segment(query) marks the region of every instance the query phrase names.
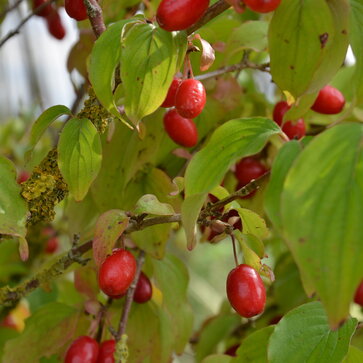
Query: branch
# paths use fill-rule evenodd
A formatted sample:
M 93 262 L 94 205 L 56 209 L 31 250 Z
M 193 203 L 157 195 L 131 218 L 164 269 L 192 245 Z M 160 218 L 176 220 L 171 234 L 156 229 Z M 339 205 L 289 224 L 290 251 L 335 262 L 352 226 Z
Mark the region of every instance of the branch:
M 86 7 L 88 16 L 94 33 L 97 39 L 106 29 L 106 27 L 103 19 L 103 15 L 102 10 L 100 6 L 97 1 L 98 0 L 84 0 L 84 3 Z
M 14 4 L 6 6 L 4 10 L 1 11 L 0 15 L 0 19 L 2 19 L 5 15 L 19 6 L 23 0 L 17 0 Z
M 187 29 L 186 30 L 187 34 L 189 35 L 191 34 L 200 28 L 214 18 L 222 13 L 226 10 L 232 6 L 223 0 L 219 0 L 219 1 L 215 3 L 215 4 L 208 8 L 203 17 L 196 23 Z

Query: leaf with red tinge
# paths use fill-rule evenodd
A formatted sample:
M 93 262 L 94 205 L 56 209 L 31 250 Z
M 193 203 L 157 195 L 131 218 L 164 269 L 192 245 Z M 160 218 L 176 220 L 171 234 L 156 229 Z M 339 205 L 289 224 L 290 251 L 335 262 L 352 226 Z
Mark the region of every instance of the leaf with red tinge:
M 74 283 L 76 290 L 85 295 L 91 299 L 97 300 L 97 295 L 99 292 L 99 288 L 96 273 L 94 269 L 86 266 L 87 267 L 78 268 L 74 273 Z
M 215 52 L 213 48 L 210 44 L 210 43 L 203 39 L 201 37 L 199 34 L 196 34 L 194 38 L 199 40 L 202 46 L 202 53 L 201 58 L 200 69 L 201 71 L 205 71 L 209 69 L 211 67 L 215 60 Z
M 117 239 L 120 237 L 127 227 L 129 222 L 129 219 L 123 211 L 119 210 L 109 210 L 101 215 L 98 219 L 96 225 L 95 237 L 93 241 L 93 252 L 95 263 L 99 267 L 108 255 L 111 254 L 112 250 Z
M 29 249 L 28 244 L 25 238 L 19 237 L 19 254 L 21 258 L 22 261 L 26 261 L 29 257 Z

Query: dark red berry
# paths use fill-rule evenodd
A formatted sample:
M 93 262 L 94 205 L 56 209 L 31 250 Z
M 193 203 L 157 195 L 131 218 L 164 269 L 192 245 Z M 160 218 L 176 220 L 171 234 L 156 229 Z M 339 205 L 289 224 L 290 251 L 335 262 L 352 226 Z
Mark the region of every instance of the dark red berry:
M 266 298 L 266 292 L 261 278 L 257 272 L 251 266 L 242 263 L 230 272 L 227 278 L 226 290 L 229 301 L 238 314 L 244 317 L 249 318 L 261 313 L 264 309 Z
M 193 79 L 187 79 L 182 82 L 179 87 L 176 94 L 175 102 L 175 106 L 177 110 L 180 115 L 186 118 L 194 118 L 199 115 L 202 111 L 205 105 L 206 101 L 206 93 L 205 89 L 203 85 L 200 81 Z
M 276 104 L 273 111 L 273 120 L 280 126 L 281 126 L 283 119 L 284 114 L 290 109 L 290 107 L 286 101 L 281 101 L 277 103 Z
M 324 114 L 336 114 L 341 112 L 344 107 L 345 103 L 345 99 L 342 93 L 337 89 L 329 85 L 328 85 L 321 89 L 315 102 L 311 108 L 313 111 Z
M 115 362 L 114 358 L 115 346 L 115 340 L 109 340 L 102 342 L 100 346 L 99 354 L 97 363 L 113 363 Z
M 275 316 L 271 319 L 270 320 L 268 324 L 269 325 L 274 325 L 279 323 L 279 321 L 284 317 L 281 315 L 277 315 Z
M 236 353 L 240 345 L 238 344 L 236 345 L 234 345 L 227 349 L 224 353 L 224 354 L 235 357 L 238 355 Z
M 64 363 L 96 363 L 98 358 L 99 350 L 99 345 L 95 340 L 88 336 L 81 336 L 73 342 L 71 346 L 68 349 L 65 359 Z
M 78 21 L 80 21 L 84 20 L 88 18 L 87 14 L 87 10 L 83 1 L 84 0 L 65 0 L 65 9 L 68 15 L 72 18 Z
M 30 175 L 30 173 L 24 170 L 20 172 L 17 178 L 17 183 L 20 184 L 24 182 L 29 179 Z
M 173 107 L 175 104 L 176 93 L 178 88 L 182 81 L 182 80 L 177 78 L 173 80 L 170 86 L 166 97 L 164 101 L 161 106 L 162 107 L 166 108 Z
M 209 0 L 162 0 L 158 8 L 156 16 L 157 22 L 159 23 L 160 27 L 168 31 L 183 30 L 189 27 L 198 21 L 203 15 L 209 5 Z
M 303 119 L 300 119 L 295 122 L 291 121 L 286 121 L 282 127 L 282 131 L 287 135 L 289 139 L 300 139 L 305 136 L 306 132 L 306 129 L 305 124 Z
M 37 11 L 35 10 L 38 8 L 48 1 L 49 0 L 33 0 L 33 10 L 35 13 L 35 15 L 42 17 L 46 17 L 50 15 L 51 13 L 55 11 L 55 9 L 52 4 L 48 4 L 44 6 L 41 10 Z
M 57 237 L 52 237 L 47 241 L 45 249 L 45 253 L 49 254 L 53 254 L 58 248 L 59 242 Z
M 136 271 L 136 261 L 133 255 L 129 252 L 123 249 L 118 249 L 113 252 L 111 256 L 108 256 L 102 264 L 99 271 L 99 285 L 102 291 L 107 295 L 113 298 L 117 298 L 124 294 L 134 279 Z
M 235 174 L 240 183 L 241 187 L 246 185 L 254 179 L 256 179 L 260 177 L 267 172 L 266 167 L 259 161 L 252 157 L 247 157 L 240 160 L 236 165 Z
M 133 300 L 138 303 L 145 303 L 151 299 L 152 295 L 152 286 L 150 281 L 148 277 L 142 272 L 141 272 L 136 288 L 134 294 Z
M 355 294 L 354 298 L 354 302 L 362 306 L 363 306 L 363 280 L 358 287 Z
M 182 146 L 188 147 L 192 147 L 196 145 L 198 141 L 198 132 L 195 123 L 190 119 L 184 118 L 174 109 L 167 112 L 164 116 L 164 127 L 167 133 L 172 140 L 176 143 Z
M 280 4 L 281 0 L 244 0 L 245 5 L 251 9 L 252 10 L 259 13 L 267 13 L 275 10 Z
M 49 33 L 54 37 L 59 40 L 63 39 L 66 33 L 59 14 L 57 11 L 53 11 L 50 15 L 46 17 L 48 28 Z

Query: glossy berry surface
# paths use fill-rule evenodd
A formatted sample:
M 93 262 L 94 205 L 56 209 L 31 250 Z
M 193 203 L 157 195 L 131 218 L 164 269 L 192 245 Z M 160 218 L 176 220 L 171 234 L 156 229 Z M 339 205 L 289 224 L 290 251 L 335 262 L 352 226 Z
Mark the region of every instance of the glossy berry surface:
M 276 104 L 273 111 L 273 120 L 280 126 L 281 126 L 283 119 L 284 114 L 290 109 L 290 107 L 286 101 L 281 101 L 277 103 Z
M 236 165 L 235 173 L 236 177 L 240 183 L 240 187 L 241 187 L 247 184 L 252 180 L 260 177 L 267 172 L 266 167 L 259 161 L 252 157 L 247 157 L 240 160 Z
M 227 278 L 226 290 L 228 299 L 232 306 L 238 314 L 244 317 L 249 318 L 259 314 L 264 310 L 266 299 L 266 292 L 261 278 L 257 272 L 251 266 L 242 263 L 230 272 Z
M 56 237 L 51 237 L 47 242 L 45 248 L 45 253 L 49 254 L 53 254 L 57 250 L 59 245 L 58 238 Z
M 306 129 L 305 124 L 303 119 L 300 119 L 295 122 L 291 121 L 286 121 L 282 127 L 282 131 L 287 135 L 289 139 L 298 139 L 298 140 L 305 136 L 306 132 Z
M 282 0 L 244 0 L 245 5 L 252 10 L 259 13 L 267 13 L 273 11 L 280 5 L 281 1 Z
M 206 101 L 206 93 L 205 89 L 203 85 L 200 81 L 193 79 L 187 79 L 182 82 L 179 87 L 176 94 L 175 102 L 175 106 L 177 110 L 180 115 L 186 118 L 194 118 L 199 115 L 202 111 L 205 105 Z
M 54 9 L 52 4 L 48 4 L 40 10 L 36 12 L 35 16 L 36 15 L 42 17 L 46 17 L 50 15 L 56 9 Z M 33 11 L 34 11 L 48 1 L 46 0 L 33 0 Z
M 65 9 L 68 15 L 72 18 L 78 21 L 80 21 L 84 20 L 88 18 L 87 13 L 87 11 L 84 3 L 83 0 L 65 0 Z
M 209 0 L 162 0 L 158 8 L 156 16 L 157 21 L 160 27 L 168 31 L 183 30 L 189 27 L 198 21 L 202 17 L 204 13 L 207 9 L 209 5 Z
M 345 99 L 342 93 L 337 89 L 329 85 L 328 85 L 321 89 L 315 102 L 311 108 L 313 111 L 324 114 L 337 114 L 341 112 L 344 107 L 345 103 Z
M 53 11 L 46 19 L 49 33 L 54 37 L 59 40 L 63 39 L 66 33 L 59 14 L 57 11 Z
M 173 107 L 175 104 L 176 93 L 180 84 L 181 84 L 182 80 L 180 79 L 174 79 L 171 84 L 168 91 L 167 95 L 164 101 L 161 106 L 162 107 L 166 108 Z
M 99 285 L 102 291 L 107 295 L 114 298 L 117 298 L 124 294 L 134 279 L 136 271 L 136 261 L 133 255 L 129 252 L 123 249 L 116 249 L 111 256 L 108 256 L 102 264 L 99 271 Z
M 81 336 L 73 342 L 69 348 L 68 348 L 64 362 L 67 363 L 96 363 L 98 358 L 99 350 L 99 345 L 95 340 L 90 337 L 86 336 Z
M 114 358 L 115 346 L 115 340 L 108 340 L 101 343 L 97 363 L 113 363 L 115 362 Z
M 141 272 L 136 288 L 134 294 L 133 300 L 138 303 L 145 303 L 149 301 L 151 299 L 152 295 L 152 286 L 150 281 L 148 277 L 142 272 Z
M 175 108 L 167 112 L 164 116 L 164 127 L 167 133 L 172 140 L 176 143 L 182 146 L 188 147 L 192 147 L 196 145 L 198 141 L 198 134 L 196 126 L 193 120 L 185 118 L 179 115 Z
M 362 306 L 363 306 L 363 280 L 358 287 L 355 294 L 354 298 L 354 302 Z

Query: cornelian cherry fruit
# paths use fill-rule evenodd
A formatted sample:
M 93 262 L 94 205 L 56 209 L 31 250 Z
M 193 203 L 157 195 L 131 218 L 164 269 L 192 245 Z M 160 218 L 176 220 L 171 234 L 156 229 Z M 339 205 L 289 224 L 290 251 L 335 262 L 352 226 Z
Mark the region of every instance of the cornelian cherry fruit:
M 141 272 L 136 288 L 134 294 L 133 300 L 138 303 L 145 303 L 149 301 L 151 299 L 152 295 L 152 286 L 150 281 L 148 277 L 142 272 Z
M 72 343 L 67 352 L 65 358 L 65 363 L 96 363 L 98 358 L 99 350 L 99 346 L 97 342 L 92 338 L 88 336 L 81 336 Z
M 315 102 L 311 108 L 313 111 L 324 114 L 337 114 L 341 112 L 344 107 L 345 103 L 345 99 L 342 93 L 337 89 L 329 85 L 328 85 L 321 89 Z
M 83 0 L 65 0 L 65 9 L 68 15 L 72 18 L 78 21 L 80 21 L 84 20 L 88 18 L 87 14 L 87 10 Z
M 45 249 L 45 253 L 49 254 L 53 254 L 57 250 L 59 245 L 58 239 L 55 235 L 54 237 L 51 237 L 46 243 Z
M 35 13 L 35 15 L 42 17 L 46 17 L 50 15 L 55 10 L 52 4 L 47 4 L 49 5 L 46 5 L 40 10 Z M 41 6 L 49 0 L 33 0 L 33 10 L 34 12 Z
M 110 297 L 114 298 L 118 298 L 124 294 L 131 284 L 135 276 L 136 270 L 136 261 L 133 255 L 129 252 L 123 249 L 117 249 L 109 256 L 108 256 L 102 264 L 99 271 L 99 286 L 104 293 Z
M 259 13 L 267 13 L 273 11 L 280 5 L 281 1 L 282 0 L 244 0 L 245 5 L 252 10 Z
M 226 287 L 227 295 L 229 301 L 238 314 L 246 318 L 249 318 L 257 315 L 263 312 L 266 300 L 266 291 L 262 280 L 258 273 L 250 265 L 242 264 L 235 268 L 228 274 Z
M 305 124 L 303 119 L 299 119 L 295 122 L 291 121 L 286 121 L 282 127 L 282 131 L 287 135 L 289 139 L 298 139 L 298 140 L 305 136 L 306 132 L 306 129 Z
M 101 343 L 97 363 L 114 363 L 114 359 L 115 345 L 116 345 L 115 340 L 108 340 Z
M 354 302 L 362 306 L 363 306 L 363 280 L 358 287 L 355 294 L 354 298 Z
M 202 111 L 205 105 L 206 101 L 206 93 L 205 89 L 203 85 L 200 81 L 193 79 L 187 79 L 182 82 L 177 89 L 175 101 L 175 106 L 178 112 L 182 117 L 189 118 L 194 118 L 199 115 Z
M 241 187 L 246 185 L 254 179 L 256 179 L 260 177 L 267 172 L 267 168 L 259 161 L 252 157 L 247 157 L 240 160 L 236 165 L 235 173 L 236 177 L 240 183 Z
M 158 23 L 160 27 L 168 31 L 183 30 L 189 27 L 198 21 L 203 15 L 207 9 L 209 5 L 209 0 L 162 0 L 157 10 L 156 18 Z
M 170 86 L 166 97 L 164 101 L 161 106 L 162 107 L 167 108 L 175 106 L 175 103 L 176 93 L 180 84 L 181 84 L 182 80 L 178 78 L 175 78 L 172 82 Z
M 164 127 L 167 133 L 172 140 L 176 143 L 182 146 L 188 147 L 192 147 L 196 145 L 198 141 L 198 134 L 196 126 L 193 120 L 182 117 L 175 109 L 171 109 L 164 116 Z
M 273 120 L 280 126 L 281 126 L 283 119 L 284 114 L 290 109 L 290 107 L 286 101 L 281 101 L 277 103 L 276 104 L 273 111 Z
M 59 14 L 55 9 L 50 15 L 46 17 L 47 24 L 49 33 L 54 37 L 59 40 L 63 39 L 66 33 Z

